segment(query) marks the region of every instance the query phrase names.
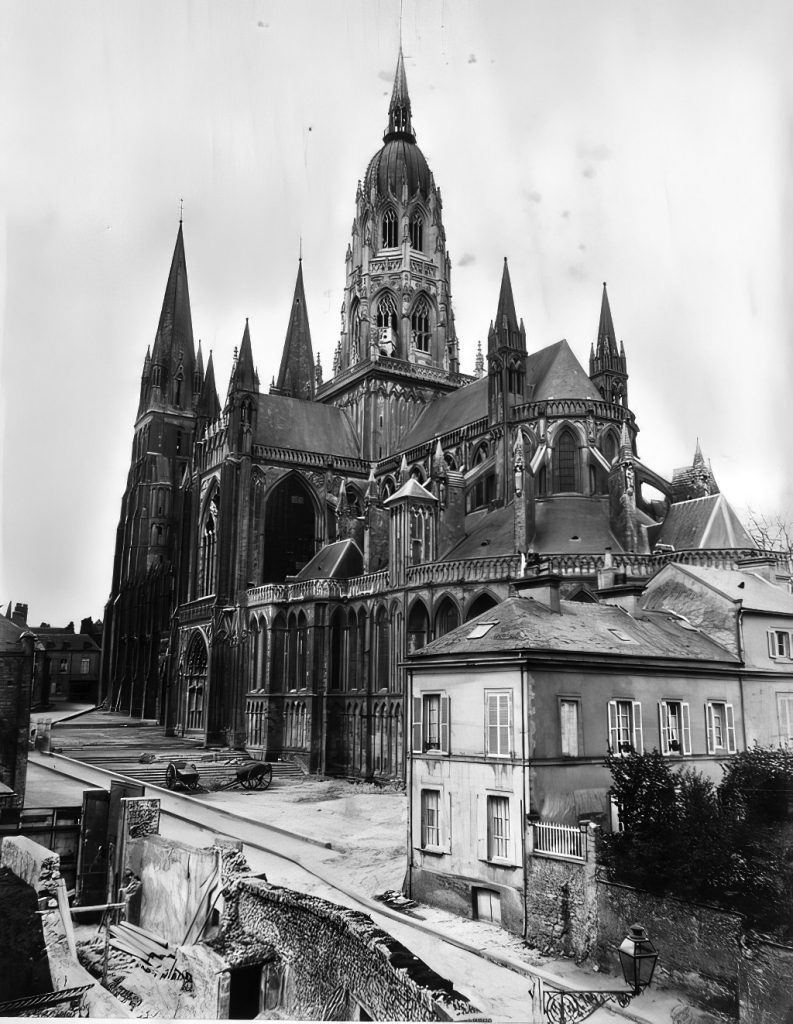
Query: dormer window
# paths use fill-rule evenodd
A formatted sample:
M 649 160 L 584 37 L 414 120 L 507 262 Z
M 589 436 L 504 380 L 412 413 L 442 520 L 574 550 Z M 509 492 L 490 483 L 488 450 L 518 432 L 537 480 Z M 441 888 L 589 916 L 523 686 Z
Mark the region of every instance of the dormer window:
M 423 217 L 419 214 L 414 214 L 410 222 L 410 240 L 411 248 L 419 252 L 423 252 Z
M 397 219 L 394 210 L 389 207 L 384 214 L 382 222 L 382 244 L 384 248 L 393 248 L 397 246 Z

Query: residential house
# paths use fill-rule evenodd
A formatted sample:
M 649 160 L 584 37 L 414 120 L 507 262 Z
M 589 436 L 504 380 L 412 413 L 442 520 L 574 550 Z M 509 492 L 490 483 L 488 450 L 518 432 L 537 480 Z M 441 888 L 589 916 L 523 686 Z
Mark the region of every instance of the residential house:
M 743 664 L 741 675 L 741 697 L 746 745 L 787 745 L 793 742 L 793 599 L 787 577 L 778 574 L 776 562 L 767 559 L 745 559 L 736 569 L 720 569 L 676 563 L 667 564 L 648 583 L 641 603 L 648 610 L 673 610 L 720 642 L 740 658 Z
M 412 711 L 408 771 L 409 795 L 409 880 L 411 895 L 466 915 L 498 920 L 514 932 L 522 933 L 527 851 L 534 833 L 526 834 L 534 822 L 578 826 L 583 819 L 610 825 L 609 773 L 603 761 L 607 753 L 659 750 L 675 765 L 695 767 L 716 780 L 721 776 L 720 762 L 744 746 L 738 655 L 671 613 L 638 609 L 634 614 L 614 605 L 560 599 L 559 578 L 548 574 L 518 584 L 520 593 L 422 648 L 408 659 Z

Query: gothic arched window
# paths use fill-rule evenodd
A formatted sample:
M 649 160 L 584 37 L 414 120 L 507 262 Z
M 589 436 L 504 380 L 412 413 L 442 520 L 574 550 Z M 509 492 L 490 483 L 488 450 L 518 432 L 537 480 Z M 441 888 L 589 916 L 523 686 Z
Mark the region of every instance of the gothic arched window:
M 556 478 L 556 492 L 573 492 L 578 490 L 578 475 L 577 471 L 578 453 L 578 446 L 571 430 L 565 428 L 558 435 L 555 446 Z
M 430 328 L 430 313 L 429 306 L 426 299 L 422 297 L 415 306 L 411 318 L 411 335 L 412 341 L 416 348 L 423 352 L 429 352 L 431 335 Z
M 217 492 L 208 503 L 203 518 L 201 532 L 201 548 L 199 588 L 201 596 L 215 593 L 217 578 L 217 536 L 219 512 L 219 496 Z
M 390 206 L 384 213 L 382 223 L 382 244 L 384 248 L 393 248 L 397 246 L 397 221 L 396 214 Z
M 410 240 L 411 248 L 419 252 L 423 252 L 423 217 L 417 213 L 411 217 L 409 229 L 410 233 Z
M 387 294 L 379 300 L 377 308 L 377 324 L 378 328 L 390 328 L 395 329 L 397 321 L 396 306 L 393 296 Z

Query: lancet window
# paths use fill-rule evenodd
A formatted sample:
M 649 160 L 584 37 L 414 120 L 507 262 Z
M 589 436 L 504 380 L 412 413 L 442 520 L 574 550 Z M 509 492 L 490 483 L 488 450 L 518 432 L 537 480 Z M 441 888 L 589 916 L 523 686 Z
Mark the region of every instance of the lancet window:
M 430 328 L 430 313 L 429 306 L 426 299 L 422 297 L 416 305 L 411 316 L 411 335 L 412 341 L 416 348 L 423 352 L 429 352 L 430 348 L 431 333 Z
M 396 215 L 393 208 L 389 207 L 384 213 L 382 221 L 382 244 L 384 248 L 393 248 L 397 246 L 397 227 L 398 227 Z

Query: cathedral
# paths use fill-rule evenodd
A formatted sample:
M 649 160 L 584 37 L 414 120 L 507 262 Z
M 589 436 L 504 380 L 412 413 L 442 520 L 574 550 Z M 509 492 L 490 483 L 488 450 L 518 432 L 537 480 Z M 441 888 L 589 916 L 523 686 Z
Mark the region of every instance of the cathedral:
M 593 300 L 593 340 L 586 370 L 565 340 L 534 349 L 517 314 L 506 260 L 487 340 L 471 375 L 461 372 L 441 192 L 415 138 L 403 58 L 400 51 L 383 140 L 357 187 L 353 222 L 346 254 L 341 329 L 328 381 L 314 355 L 300 263 L 278 377 L 265 394 L 254 363 L 250 325 L 245 321 L 223 403 L 218 398 L 213 363 L 194 343 L 183 231 L 180 223 L 154 343 L 145 354 L 127 485 L 122 501 L 102 656 L 103 692 L 111 709 L 159 721 L 167 733 L 250 750 L 256 757 L 297 760 L 307 771 L 365 779 L 400 780 L 404 774 L 407 670 L 411 653 L 515 593 L 513 583 L 542 566 L 561 576 L 565 597 L 595 601 L 599 573 L 619 582 L 642 583 L 670 560 L 730 568 L 757 550 L 718 487 L 697 443 L 693 462 L 666 480 L 638 458 L 636 417 L 629 404 L 627 350 L 617 339 L 606 287 Z

